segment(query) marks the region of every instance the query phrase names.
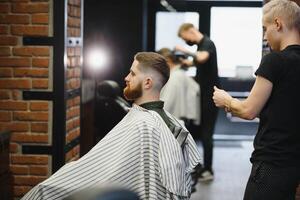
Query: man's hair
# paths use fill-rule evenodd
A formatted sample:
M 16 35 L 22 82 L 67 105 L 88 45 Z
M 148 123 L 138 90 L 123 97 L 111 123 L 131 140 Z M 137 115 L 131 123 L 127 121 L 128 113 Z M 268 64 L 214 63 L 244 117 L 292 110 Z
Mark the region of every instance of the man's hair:
M 170 70 L 167 63 L 166 59 L 162 56 L 157 53 L 151 52 L 138 52 L 133 58 L 139 62 L 138 66 L 139 66 L 141 70 L 146 69 L 152 69 L 160 74 L 162 78 L 162 87 L 168 81 L 170 74 Z
M 179 63 L 179 61 L 176 57 L 173 51 L 172 51 L 168 48 L 162 48 L 156 52 L 164 57 L 164 58 L 169 59 L 175 64 Z
M 265 18 L 268 22 L 270 22 L 275 19 L 274 18 L 278 17 L 282 18 L 287 26 L 288 29 L 297 28 L 300 32 L 300 9 L 298 5 L 294 2 L 289 0 L 271 0 L 271 1 L 264 5 L 263 8 L 263 14 Z
M 191 23 L 185 23 L 181 25 L 178 30 L 178 36 L 181 37 L 181 34 L 186 31 L 190 29 L 190 28 L 194 28 L 194 25 Z

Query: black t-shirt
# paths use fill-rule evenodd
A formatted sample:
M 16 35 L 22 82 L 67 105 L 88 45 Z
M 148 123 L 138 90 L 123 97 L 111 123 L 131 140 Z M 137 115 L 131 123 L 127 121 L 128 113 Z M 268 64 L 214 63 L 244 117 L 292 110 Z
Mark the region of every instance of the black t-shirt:
M 200 84 L 201 89 L 201 93 L 208 94 L 209 94 L 210 97 L 213 92 L 213 86 L 215 85 L 219 86 L 218 74 L 217 59 L 217 55 L 216 48 L 213 42 L 205 35 L 204 36 L 204 37 L 200 42 L 198 45 L 197 51 L 206 51 L 210 54 L 209 58 L 206 62 L 202 64 L 195 62 L 197 69 L 196 81 Z
M 266 78 L 273 83 L 273 88 L 270 96 L 260 114 L 260 121 L 258 131 L 254 141 L 254 151 L 251 158 L 251 162 L 262 161 L 270 163 L 280 167 L 287 166 L 300 166 L 300 83 L 300 45 L 292 45 L 279 52 L 273 52 L 264 56 L 256 73 L 256 75 Z

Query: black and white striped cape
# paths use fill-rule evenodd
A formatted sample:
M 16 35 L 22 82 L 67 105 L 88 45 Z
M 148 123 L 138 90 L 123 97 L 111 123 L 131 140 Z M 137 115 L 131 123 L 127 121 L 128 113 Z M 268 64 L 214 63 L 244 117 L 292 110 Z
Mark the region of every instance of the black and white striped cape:
M 174 199 L 189 199 L 191 187 L 191 178 L 190 174 L 192 170 L 200 161 L 200 156 L 195 143 L 190 133 L 187 138 L 183 150 L 162 119 L 156 112 L 147 110 L 134 104 L 128 114 L 97 144 L 85 155 L 78 160 L 67 164 L 60 169 L 50 177 L 36 186 L 25 195 L 21 200 L 55 200 L 62 199 L 82 189 L 93 188 L 108 185 L 118 185 L 129 189 L 137 193 L 141 199 L 159 199 L 163 200 Z

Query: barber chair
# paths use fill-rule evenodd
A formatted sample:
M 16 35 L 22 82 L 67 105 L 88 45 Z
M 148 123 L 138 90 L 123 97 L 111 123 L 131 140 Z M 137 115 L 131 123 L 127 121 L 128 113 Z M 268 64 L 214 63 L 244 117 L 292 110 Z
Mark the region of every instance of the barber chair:
M 128 102 L 121 97 L 121 91 L 119 85 L 115 82 L 110 80 L 106 80 L 99 83 L 98 82 L 96 90 L 97 90 L 95 110 L 95 144 L 101 140 L 114 126 L 122 120 L 129 110 L 130 106 Z

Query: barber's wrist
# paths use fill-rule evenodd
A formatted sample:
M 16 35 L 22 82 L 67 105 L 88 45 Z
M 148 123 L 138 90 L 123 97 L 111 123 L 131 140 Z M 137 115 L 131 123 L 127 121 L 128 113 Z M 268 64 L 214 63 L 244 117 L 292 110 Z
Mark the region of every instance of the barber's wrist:
M 225 105 L 227 112 L 231 112 L 232 108 L 232 103 L 234 99 L 235 98 L 232 97 L 228 98 L 225 104 Z
M 193 57 L 194 58 L 196 58 L 196 53 L 190 52 L 186 52 L 186 54 Z

